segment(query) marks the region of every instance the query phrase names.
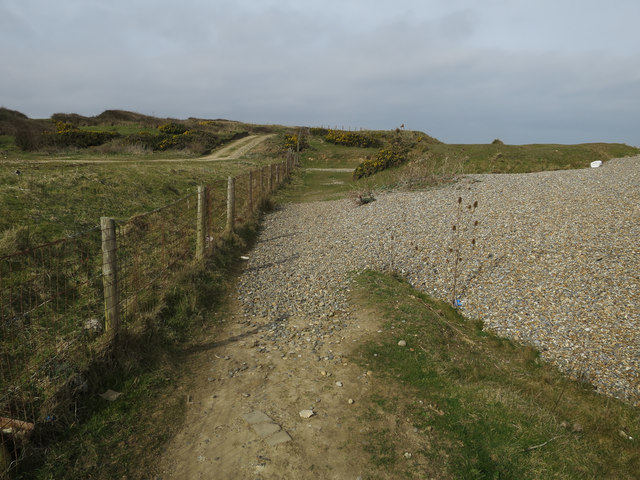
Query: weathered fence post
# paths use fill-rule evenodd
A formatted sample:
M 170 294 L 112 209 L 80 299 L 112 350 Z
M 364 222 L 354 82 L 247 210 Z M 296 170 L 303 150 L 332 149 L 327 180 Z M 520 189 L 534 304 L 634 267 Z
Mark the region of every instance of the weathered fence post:
M 280 175 L 280 166 L 281 165 L 277 164 L 275 166 L 276 188 L 278 188 L 280 184 L 281 180 Z
M 275 189 L 274 174 L 275 166 L 274 164 L 270 164 L 269 169 L 270 187 L 271 185 L 270 192 L 271 194 Z
M 234 232 L 235 214 L 235 178 L 231 177 L 228 177 L 227 198 L 227 217 L 226 231 L 229 235 Z
M 207 198 L 205 186 L 198 186 L 197 207 L 196 245 L 195 257 L 198 262 L 202 261 L 204 257 L 205 245 L 205 238 L 207 230 L 206 225 L 207 216 L 206 211 L 206 202 Z
M 255 172 L 258 174 L 258 178 L 256 178 L 257 188 L 258 186 L 258 192 L 256 195 L 257 205 L 256 205 L 259 209 L 262 203 L 262 168 L 260 168 Z
M 214 245 L 214 228 L 215 224 L 214 213 L 214 187 L 210 185 L 206 187 L 206 197 L 207 227 L 207 236 L 205 239 L 205 243 L 207 247 L 210 255 Z
M 253 171 L 249 171 L 248 184 L 248 201 L 249 215 L 253 214 Z
M 102 241 L 103 263 L 102 267 L 105 310 L 105 332 L 109 333 L 113 336 L 117 336 L 120 328 L 120 315 L 119 294 L 117 270 L 116 229 L 114 219 L 102 216 L 101 221 Z

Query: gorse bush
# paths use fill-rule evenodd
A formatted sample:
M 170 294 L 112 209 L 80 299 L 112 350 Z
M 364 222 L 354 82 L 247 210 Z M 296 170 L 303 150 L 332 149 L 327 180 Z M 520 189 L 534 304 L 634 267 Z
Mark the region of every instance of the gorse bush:
M 284 144 L 285 151 L 290 149 L 294 151 L 298 149 L 303 150 L 309 146 L 305 136 L 296 134 L 285 135 Z
M 334 144 L 347 146 L 368 148 L 369 147 L 379 147 L 383 144 L 379 139 L 367 133 L 343 131 L 341 130 L 335 130 L 329 129 L 325 136 L 325 140 Z
M 117 132 L 98 131 L 92 131 L 80 130 L 71 123 L 63 122 L 57 122 L 55 132 L 45 132 L 45 145 L 49 145 L 59 147 L 67 147 L 84 148 L 101 145 L 120 136 Z
M 398 141 L 390 144 L 390 145 L 379 150 L 374 158 L 367 159 L 360 163 L 353 173 L 353 178 L 357 179 L 368 176 L 391 167 L 397 166 L 403 163 L 407 160 L 409 150 L 407 146 Z
M 163 133 L 171 135 L 180 135 L 185 133 L 189 131 L 188 127 L 178 123 L 170 122 L 172 123 L 167 123 L 159 126 L 158 129 Z

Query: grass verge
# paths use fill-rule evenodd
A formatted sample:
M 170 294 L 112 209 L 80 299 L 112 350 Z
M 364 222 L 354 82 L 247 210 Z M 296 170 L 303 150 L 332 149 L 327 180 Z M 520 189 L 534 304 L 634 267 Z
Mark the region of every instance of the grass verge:
M 398 478 L 415 478 L 416 466 L 425 461 L 432 465 L 440 478 L 473 479 L 576 479 L 634 479 L 640 469 L 640 416 L 637 409 L 614 399 L 596 394 L 588 384 L 572 381 L 539 360 L 537 351 L 483 331 L 481 322 L 466 321 L 456 310 L 417 291 L 405 282 L 389 275 L 368 271 L 357 276 L 357 297 L 359 305 L 384 319 L 383 335 L 360 348 L 360 361 L 365 368 L 375 371 L 385 384 L 368 400 L 370 411 L 383 407 L 398 418 L 408 418 L 419 436 L 423 448 L 407 461 L 402 457 L 403 447 L 393 431 L 382 427 L 371 434 L 372 441 L 366 449 L 373 463 L 395 468 Z M 397 344 L 400 340 L 407 342 L 403 348 Z
M 237 273 L 239 255 L 255 240 L 256 229 L 254 224 L 240 231 L 236 241 L 221 245 L 203 267 L 183 271 L 167 290 L 161 293 L 161 303 L 146 322 L 146 328 L 124 334 L 116 348 L 107 352 L 92 364 L 84 374 L 90 389 L 77 398 L 74 415 L 75 421 L 62 425 L 54 420 L 49 426 L 44 443 L 33 447 L 28 459 L 20 464 L 16 479 L 76 479 L 81 478 L 103 480 L 118 478 L 136 479 L 151 478 L 167 441 L 180 429 L 184 418 L 186 402 L 185 394 L 178 385 L 184 384 L 185 368 L 185 357 L 189 342 L 215 326 L 216 312 L 224 308 L 224 298 Z M 122 393 L 115 401 L 110 402 L 99 396 L 108 389 Z

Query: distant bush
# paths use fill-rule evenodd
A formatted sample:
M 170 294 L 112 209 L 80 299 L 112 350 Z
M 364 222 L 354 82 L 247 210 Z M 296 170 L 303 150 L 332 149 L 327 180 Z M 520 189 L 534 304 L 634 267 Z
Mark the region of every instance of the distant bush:
M 499 139 L 494 139 L 492 143 L 494 145 L 504 145 L 503 141 L 502 141 Z
M 357 179 L 368 176 L 388 168 L 399 165 L 407 160 L 408 148 L 400 142 L 394 142 L 388 147 L 383 148 L 379 150 L 374 158 L 365 160 L 358 165 L 353 174 L 353 178 Z
M 44 142 L 46 146 L 85 148 L 101 145 L 120 136 L 117 132 L 98 131 L 91 131 L 81 130 L 70 123 L 64 122 L 57 122 L 55 132 L 46 132 L 44 135 Z
M 100 124 L 110 124 L 112 125 L 129 123 L 145 125 L 147 127 L 152 127 L 154 128 L 163 121 L 155 117 L 145 115 L 134 112 L 119 110 L 107 110 L 93 118 Z
M 170 122 L 172 123 L 167 123 L 159 126 L 158 129 L 162 132 L 166 134 L 173 135 L 179 135 L 183 134 L 189 130 L 186 126 L 178 123 Z
M 25 115 L 17 111 L 11 110 L 4 108 L 0 108 L 0 135 L 8 135 L 14 137 L 16 146 L 25 151 L 30 151 L 39 149 L 44 143 L 43 136 L 44 132 L 52 129 L 51 123 L 47 120 L 36 120 L 30 119 Z
M 324 137 L 328 134 L 329 130 L 325 128 L 315 127 L 313 127 L 309 129 L 310 134 L 314 136 L 319 136 Z
M 65 113 L 56 113 L 51 116 L 51 120 L 55 122 L 56 124 L 60 122 L 67 123 L 71 124 L 77 127 L 82 126 L 92 126 L 97 124 L 95 117 L 86 117 L 78 114 L 72 113 L 69 114 Z
M 232 140 L 246 136 L 248 132 L 227 132 L 215 133 L 202 130 L 187 130 L 180 134 L 173 134 L 163 133 L 156 135 L 146 132 L 141 132 L 137 134 L 128 135 L 123 139 L 126 145 L 152 151 L 181 150 L 189 152 L 198 155 L 204 154 L 221 144 Z
M 379 139 L 367 133 L 343 131 L 341 130 L 335 130 L 329 129 L 324 138 L 329 142 L 340 145 L 366 148 L 369 147 L 380 147 L 382 143 Z
M 298 147 L 303 150 L 309 146 L 305 135 L 301 135 L 300 137 L 296 134 L 291 134 L 289 135 L 285 135 L 284 144 L 285 151 L 290 149 L 296 151 Z
M 44 133 L 41 128 L 38 128 L 28 122 L 25 122 L 15 126 L 14 137 L 16 146 L 24 151 L 32 151 L 40 149 L 46 142 L 45 141 Z

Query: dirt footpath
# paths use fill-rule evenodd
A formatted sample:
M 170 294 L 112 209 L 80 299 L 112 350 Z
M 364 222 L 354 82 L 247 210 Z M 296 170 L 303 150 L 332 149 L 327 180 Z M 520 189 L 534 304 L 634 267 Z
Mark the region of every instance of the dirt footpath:
M 376 381 L 376 373 L 364 370 L 352 361 L 353 348 L 367 338 L 376 338 L 380 322 L 367 313 L 352 315 L 346 311 L 325 320 L 342 326 L 324 338 L 327 349 L 318 356 L 303 349 L 278 350 L 278 341 L 267 339 L 270 326 L 265 320 L 247 320 L 237 313 L 233 314 L 225 326 L 211 334 L 211 339 L 195 346 L 189 371 L 194 384 L 185 393 L 188 411 L 184 429 L 171 441 L 162 460 L 161 479 L 340 479 L 395 478 L 394 473 L 369 465 L 369 455 L 364 451 L 370 426 L 363 418 L 363 405 L 374 390 L 381 387 L 381 380 Z M 409 423 L 382 415 L 382 421 L 390 428 L 396 430 L 407 450 L 418 447 L 420 440 Z M 305 327 L 305 320 L 289 318 L 286 327 L 292 331 Z M 283 338 L 280 346 L 289 343 Z
M 237 159 L 241 157 L 269 138 L 273 137 L 275 135 L 272 134 L 268 135 L 251 135 L 232 142 L 219 150 L 215 151 L 209 155 L 208 155 L 197 160 L 201 161 L 212 161 Z

